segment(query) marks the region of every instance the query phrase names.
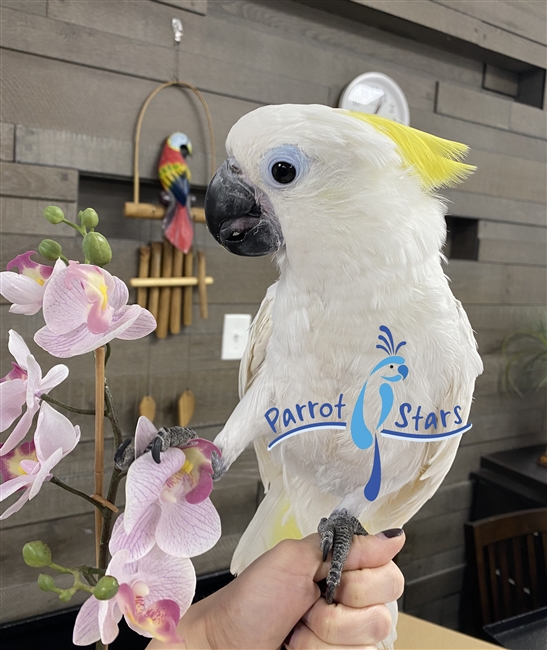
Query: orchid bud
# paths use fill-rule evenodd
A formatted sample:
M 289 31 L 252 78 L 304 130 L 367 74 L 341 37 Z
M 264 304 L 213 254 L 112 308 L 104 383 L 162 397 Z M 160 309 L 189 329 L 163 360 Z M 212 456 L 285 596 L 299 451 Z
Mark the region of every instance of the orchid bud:
M 62 247 L 56 241 L 49 239 L 44 239 L 39 245 L 39 253 L 46 259 L 50 261 L 56 261 L 62 254 Z
M 92 264 L 99 266 L 105 266 L 112 258 L 112 250 L 106 238 L 101 234 L 97 232 L 90 232 L 85 235 L 82 246 L 85 257 Z
M 83 211 L 79 211 L 78 217 L 82 226 L 89 228 L 95 228 L 99 222 L 99 218 L 97 212 L 92 208 L 88 208 Z
M 94 588 L 93 591 L 93 595 L 99 600 L 108 600 L 114 597 L 118 591 L 119 587 L 119 583 L 115 577 L 106 575 L 102 577 Z
M 52 224 L 59 224 L 65 220 L 65 216 L 63 212 L 59 207 L 55 206 L 47 206 L 43 211 L 43 215 L 47 221 L 48 221 Z
M 52 562 L 51 550 L 48 545 L 40 541 L 33 541 L 25 544 L 22 551 L 24 560 L 27 565 L 36 568 L 50 566 Z
M 74 594 L 69 590 L 62 590 L 59 594 L 59 599 L 63 602 L 69 602 Z
M 55 582 L 51 576 L 46 574 L 40 574 L 37 581 L 38 587 L 43 591 L 51 591 L 56 588 Z

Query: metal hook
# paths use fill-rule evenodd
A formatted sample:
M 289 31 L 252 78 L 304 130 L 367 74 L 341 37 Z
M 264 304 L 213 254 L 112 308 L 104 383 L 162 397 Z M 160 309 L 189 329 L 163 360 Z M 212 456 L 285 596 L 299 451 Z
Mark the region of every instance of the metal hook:
M 180 43 L 183 35 L 183 26 L 181 20 L 177 18 L 173 18 L 172 21 L 172 27 L 174 34 L 174 40 L 176 44 Z

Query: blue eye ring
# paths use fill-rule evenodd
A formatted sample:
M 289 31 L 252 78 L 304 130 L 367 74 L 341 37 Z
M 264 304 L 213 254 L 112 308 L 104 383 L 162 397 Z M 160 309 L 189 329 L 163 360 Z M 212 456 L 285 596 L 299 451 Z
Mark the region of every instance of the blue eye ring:
M 269 186 L 280 189 L 291 187 L 300 179 L 308 167 L 308 162 L 302 151 L 296 145 L 283 145 L 268 152 L 264 157 L 262 168 L 263 177 Z

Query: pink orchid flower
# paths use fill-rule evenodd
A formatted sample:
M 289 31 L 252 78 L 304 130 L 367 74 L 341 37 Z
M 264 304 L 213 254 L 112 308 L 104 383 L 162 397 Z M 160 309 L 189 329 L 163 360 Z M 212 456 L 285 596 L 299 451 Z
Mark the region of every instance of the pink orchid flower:
M 196 577 L 192 562 L 187 558 L 174 558 L 165 554 L 156 546 L 137 562 L 128 563 L 129 552 L 123 549 L 115 554 L 106 570 L 106 574 L 116 578 L 120 586 L 116 595 L 111 600 L 99 601 L 93 596 L 84 603 L 76 619 L 73 635 L 73 644 L 78 645 L 88 645 L 100 640 L 105 644 L 111 644 L 118 635 L 118 624 L 122 616 L 133 630 L 144 636 L 169 643 L 181 642 L 176 631 L 176 627 L 181 617 L 190 606 L 195 592 Z
M 34 498 L 40 490 L 44 482 L 52 479 L 51 471 L 59 462 L 75 448 L 80 438 L 80 430 L 78 426 L 74 427 L 66 417 L 56 411 L 45 402 L 41 408 L 33 442 L 25 443 L 15 450 L 2 456 L 0 460 L 0 472 L 4 481 L 0 487 L 0 502 L 17 491 L 26 488 L 19 500 L 12 505 L 0 516 L 0 520 L 5 519 L 21 509 L 28 500 Z
M 10 352 L 16 360 L 11 371 L 4 377 L 0 379 L 0 431 L 6 430 L 21 414 L 24 405 L 26 404 L 26 410 L 5 443 L 0 450 L 0 457 L 16 447 L 28 432 L 35 414 L 40 408 L 40 396 L 48 393 L 68 376 L 69 370 L 64 364 L 55 365 L 42 379 L 42 370 L 22 338 L 15 330 L 10 330 L 8 346 Z
M 7 271 L 0 273 L 0 293 L 9 301 L 13 303 L 10 308 L 10 312 L 19 314 L 30 315 L 36 314 L 41 308 L 46 285 L 53 273 L 63 268 L 65 263 L 58 259 L 54 267 L 40 264 L 33 261 L 29 258 L 37 253 L 29 251 L 16 257 L 7 264 Z M 14 267 L 19 268 L 19 273 L 11 272 Z
M 130 340 L 144 337 L 155 329 L 156 321 L 149 311 L 137 305 L 127 305 L 129 295 L 127 287 L 123 282 L 100 267 L 71 261 L 68 266 L 54 274 L 48 283 L 43 297 L 43 311 L 46 325 L 35 334 L 35 342 L 54 356 L 64 358 L 84 354 L 104 345 L 115 338 Z
M 142 557 L 156 544 L 167 554 L 176 557 L 191 557 L 202 554 L 214 546 L 221 534 L 220 518 L 209 497 L 213 486 L 212 480 L 211 453 L 219 450 L 210 442 L 203 439 L 193 439 L 183 448 L 171 448 L 161 454 L 161 464 L 156 464 L 150 453 L 144 453 L 147 446 L 157 435 L 157 430 L 147 417 L 141 417 L 138 422 L 135 437 L 135 451 L 136 459 L 129 468 L 126 483 L 126 501 L 125 512 L 116 522 L 110 543 L 110 550 L 113 554 L 122 549 L 129 550 L 129 561 L 134 561 Z

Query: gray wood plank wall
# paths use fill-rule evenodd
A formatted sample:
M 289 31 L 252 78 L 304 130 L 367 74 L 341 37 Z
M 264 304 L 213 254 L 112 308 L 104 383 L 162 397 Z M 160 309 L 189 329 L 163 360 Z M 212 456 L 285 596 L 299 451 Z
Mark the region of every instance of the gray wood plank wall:
M 219 144 L 216 165 L 223 159 L 225 135 L 240 116 L 264 103 L 336 103 L 343 87 L 358 74 L 372 69 L 390 74 L 404 89 L 410 105 L 412 125 L 472 145 L 471 159 L 480 170 L 460 188 L 446 191 L 452 215 L 479 219 L 479 261 L 454 260 L 445 268 L 456 296 L 463 302 L 476 332 L 486 371 L 477 383 L 472 431 L 465 437 L 453 467 L 437 494 L 406 527 L 408 540 L 399 560 L 408 581 L 403 607 L 410 612 L 455 628 L 465 559 L 462 524 L 468 517 L 471 495 L 469 476 L 485 453 L 542 442 L 546 435 L 545 404 L 539 397 L 511 400 L 500 392 L 501 342 L 509 331 L 530 325 L 545 313 L 546 221 L 545 206 L 546 112 L 483 88 L 483 62 L 337 15 L 336 3 L 247 0 L 2 0 L 1 144 L 2 175 L 0 206 L 2 221 L 0 267 L 21 251 L 35 249 L 40 239 L 60 231 L 38 218 L 45 204 L 56 203 L 73 219 L 78 208 L 97 207 L 115 255 L 111 271 L 126 281 L 136 273 L 138 247 L 162 236 L 159 223 L 126 221 L 121 212 L 124 199 L 132 196 L 126 185 L 109 190 L 86 175 L 128 180 L 132 172 L 133 134 L 137 113 L 150 90 L 175 74 L 200 88 L 211 107 Z M 193 389 L 198 402 L 193 424 L 204 437 L 213 438 L 237 402 L 237 362 L 219 360 L 223 314 L 254 313 L 276 273 L 268 259 L 246 260 L 226 254 L 198 225 L 196 243 L 206 250 L 208 271 L 216 279 L 209 291 L 210 318 L 201 321 L 195 304 L 193 325 L 177 337 L 116 343 L 108 372 L 125 432 L 134 429 L 139 399 L 151 391 L 158 404 L 158 424 L 175 423 L 175 400 L 185 388 Z M 421 0 L 410 2 L 351 0 L 352 4 L 370 7 L 532 65 L 545 67 L 545 14 L 543 2 Z M 36 589 L 34 572 L 17 559 L 24 540 L 44 537 L 65 562 L 77 561 L 75 550 L 82 548 L 92 562 L 91 515 L 86 505 L 48 484 L 38 499 L 3 523 L 1 565 L 2 620 L 12 620 L 64 606 Z M 167 133 L 182 129 L 190 135 L 197 153 L 191 163 L 197 189 L 208 182 L 209 149 L 199 105 L 188 92 L 170 88 L 155 99 L 146 118 L 141 141 L 141 174 L 154 180 L 158 150 Z M 219 547 L 196 562 L 199 573 L 223 567 L 255 508 L 258 476 L 252 451 L 248 451 L 213 495 L 223 520 L 224 536 Z M 91 491 L 92 426 L 81 415 L 73 420 L 83 426 L 83 443 L 61 465 L 60 476 L 82 490 Z M 81 408 L 90 407 L 93 393 L 89 358 L 70 359 L 71 379 L 56 390 L 57 397 Z M 0 305 L 2 376 L 8 371 L 7 332 L 13 327 L 29 341 L 41 318 L 13 316 L 4 300 Z M 78 255 L 78 240 L 68 231 L 60 239 L 67 256 Z M 185 32 L 180 46 L 173 47 L 171 18 L 181 18 Z M 143 188 L 143 200 L 155 201 L 156 189 Z M 31 344 L 39 361 L 49 368 L 47 356 Z

